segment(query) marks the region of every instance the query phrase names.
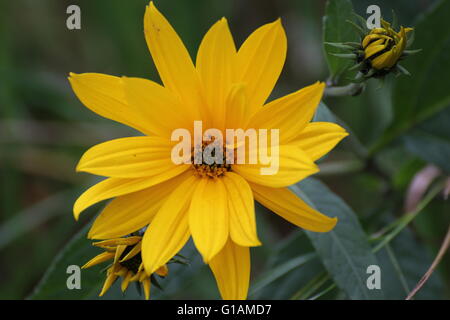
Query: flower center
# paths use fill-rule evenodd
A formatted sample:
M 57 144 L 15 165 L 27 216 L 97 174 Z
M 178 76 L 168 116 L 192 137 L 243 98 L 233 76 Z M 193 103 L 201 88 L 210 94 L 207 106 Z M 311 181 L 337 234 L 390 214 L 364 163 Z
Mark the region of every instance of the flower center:
M 213 178 L 221 177 L 223 175 L 228 171 L 231 171 L 231 165 L 226 163 L 226 149 L 221 146 L 213 147 L 218 143 L 213 141 L 211 142 L 204 142 L 202 143 L 201 152 L 200 148 L 194 149 L 193 147 L 192 154 L 192 159 L 193 167 L 197 176 L 204 178 L 204 177 Z M 222 150 L 222 154 L 216 154 L 217 147 Z M 201 158 L 201 164 L 200 161 Z

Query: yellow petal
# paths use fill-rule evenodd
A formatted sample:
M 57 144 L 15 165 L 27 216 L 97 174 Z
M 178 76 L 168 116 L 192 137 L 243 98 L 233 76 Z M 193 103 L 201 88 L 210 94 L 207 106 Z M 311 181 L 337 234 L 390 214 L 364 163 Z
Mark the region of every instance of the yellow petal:
M 259 185 L 251 184 L 255 199 L 264 206 L 297 226 L 310 231 L 319 232 L 327 232 L 334 228 L 337 222 L 337 218 L 330 218 L 320 213 L 308 205 L 287 188 L 270 188 Z
M 195 244 L 197 248 L 202 255 L 205 262 L 209 262 L 223 247 L 229 235 L 229 220 L 227 204 L 228 200 L 226 190 L 224 185 L 222 179 L 218 179 L 202 178 L 195 189 L 189 211 L 189 226 Z
M 227 112 L 226 117 L 226 129 L 236 129 L 241 128 L 243 129 L 246 124 L 246 111 L 247 113 L 246 106 L 247 100 L 245 92 L 245 84 L 241 83 L 234 83 L 231 87 L 229 92 L 227 96 L 226 103 Z
M 365 48 L 366 48 L 371 41 L 375 39 L 379 39 L 381 37 L 377 34 L 370 34 L 366 36 L 365 37 L 362 42 L 362 47 Z
M 370 46 L 373 46 L 380 45 L 386 42 L 386 43 L 388 42 L 384 40 L 386 39 L 380 38 L 382 39 L 379 39 L 370 43 Z
M 224 175 L 223 179 L 228 195 L 228 207 L 230 227 L 230 238 L 236 243 L 242 246 L 257 246 L 261 245 L 257 235 L 256 228 L 255 214 L 253 194 L 249 184 L 240 176 L 232 172 L 228 172 Z
M 82 269 L 88 268 L 106 261 L 111 259 L 114 257 L 115 253 L 113 252 L 103 252 L 92 259 L 82 266 Z
M 146 274 L 145 270 L 143 270 L 137 274 L 139 274 L 139 276 L 138 281 L 143 282 L 144 280 L 149 278 L 150 277 Z
M 395 49 L 396 49 L 395 63 L 394 64 L 396 63 L 402 54 L 407 44 L 407 42 L 406 29 L 402 27 L 400 31 L 400 40 Z
M 307 125 L 297 136 L 291 143 L 298 146 L 314 161 L 319 159 L 333 149 L 342 139 L 349 134 L 343 128 L 336 124 L 328 122 L 312 122 Z
M 125 277 L 127 274 L 129 270 L 125 267 L 123 267 L 119 264 L 116 265 L 120 266 L 115 273 L 118 277 Z
M 139 242 L 118 262 L 123 262 L 128 260 L 134 257 L 141 252 L 141 248 L 142 242 Z
M 373 59 L 371 62 L 372 67 L 379 70 L 384 69 L 388 69 L 390 66 L 392 60 L 393 62 L 393 59 L 394 55 L 392 50 L 390 50 Z
M 136 137 L 120 138 L 95 145 L 83 154 L 77 166 L 77 171 L 87 172 L 92 174 L 110 177 L 123 178 L 132 178 L 149 177 L 149 179 L 155 179 L 158 183 L 167 179 L 166 177 L 174 176 L 189 168 L 189 165 L 178 165 L 174 164 L 171 158 L 172 145 L 168 139 L 156 137 L 141 137 Z
M 142 284 L 144 289 L 145 299 L 148 300 L 150 299 L 150 290 L 151 284 L 150 279 L 146 279 L 142 281 Z
M 268 172 L 263 175 L 261 169 L 266 169 L 272 166 L 268 164 L 264 164 L 259 160 L 257 164 L 236 164 L 232 166 L 232 170 L 240 175 L 247 180 L 251 182 L 275 188 L 288 186 L 294 184 L 310 175 L 314 174 L 319 170 L 310 157 L 302 150 L 298 147 L 293 145 L 281 145 L 279 148 L 279 158 L 278 169 L 275 164 L 272 167 L 273 173 Z M 270 148 L 266 149 L 261 148 L 262 151 L 274 156 L 273 158 L 276 159 L 275 152 L 272 152 Z M 250 149 L 249 153 L 256 152 Z M 275 163 L 275 159 L 271 161 Z
M 383 34 L 368 34 L 364 39 L 362 43 L 362 47 L 365 49 L 369 44 L 372 45 L 376 43 L 379 44 L 381 43 L 377 41 L 382 41 L 381 42 L 390 40 L 390 37 Z M 381 31 L 381 32 L 385 32 L 382 28 Z M 378 39 L 378 40 L 371 42 L 372 41 L 376 39 Z M 373 31 L 375 29 L 372 29 L 372 33 Z
M 127 275 L 124 277 L 123 278 L 121 286 L 121 291 L 123 292 L 127 289 L 131 279 L 133 275 L 132 271 L 128 271 Z
M 142 250 L 142 257 L 147 274 L 153 273 L 160 267 L 165 264 L 182 248 L 189 238 L 190 235 L 189 228 L 187 211 L 191 201 L 193 191 L 199 179 L 193 176 L 191 176 L 178 186 L 163 204 L 153 220 L 151 225 L 146 231 L 143 239 Z
M 387 43 L 380 45 L 371 45 L 365 49 L 365 59 L 367 59 L 371 57 L 377 53 L 385 49 L 387 45 Z
M 142 111 L 143 116 L 147 119 L 147 125 L 146 129 L 156 135 L 166 138 L 170 138 L 173 130 L 179 128 L 190 128 L 195 120 L 199 118 L 198 114 L 196 113 L 197 109 L 188 108 L 180 102 L 180 101 L 171 91 L 152 81 L 146 79 L 136 78 L 127 78 L 123 77 L 122 80 L 126 98 L 129 105 Z
M 176 167 L 176 169 L 161 174 L 156 176 L 132 179 L 116 178 L 108 178 L 93 186 L 87 190 L 78 198 L 74 204 L 73 212 L 76 220 L 77 220 L 81 212 L 94 204 L 104 200 L 128 194 L 145 189 L 162 182 L 174 177 L 187 169 L 182 165 Z
M 106 280 L 105 281 L 101 291 L 99 295 L 99 296 L 103 296 L 110 288 L 112 285 L 116 280 L 118 276 L 113 272 L 112 272 L 110 273 L 109 273 Z
M 146 274 L 145 273 L 145 271 L 140 271 L 142 272 L 139 272 L 135 274 L 131 277 L 130 282 L 140 281 L 139 280 L 139 279 L 142 273 Z
M 185 104 L 189 104 L 189 108 L 197 108 L 200 104 L 200 83 L 198 75 L 187 50 L 178 35 L 166 19 L 157 9 L 152 1 L 146 10 L 144 20 L 144 27 L 145 37 L 154 62 L 165 87 L 177 95 Z
M 167 265 L 165 265 L 161 266 L 158 270 L 157 269 L 155 273 L 160 276 L 162 277 L 166 277 L 168 273 L 168 269 Z
M 406 34 L 414 30 L 414 28 L 406 27 L 408 28 L 404 28 L 404 30 L 405 34 Z M 401 36 L 401 31 L 397 34 L 400 36 Z
M 247 297 L 250 278 L 250 253 L 248 247 L 239 246 L 229 239 L 223 248 L 211 261 L 209 265 L 214 275 L 220 292 L 223 299 L 228 300 L 245 300 Z
M 189 176 L 193 174 L 189 171 L 174 178 L 146 189 L 118 197 L 110 202 L 95 220 L 88 234 L 88 238 L 99 239 L 106 239 L 124 236 L 140 229 L 144 227 L 150 223 L 164 202 L 173 190 Z
M 224 129 L 226 109 L 226 99 L 232 84 L 233 79 L 236 55 L 236 48 L 231 34 L 226 19 L 222 18 L 210 28 L 204 37 L 200 45 L 196 62 L 196 66 L 202 83 L 210 117 L 212 127 L 220 129 Z
M 285 61 L 287 48 L 287 40 L 280 18 L 276 21 L 265 25 L 259 28 L 250 35 L 245 41 L 240 48 L 237 55 L 237 71 L 238 73 L 237 82 L 242 82 L 247 84 L 247 95 L 249 100 L 247 114 L 249 116 L 253 114 L 256 110 L 264 104 L 274 87 L 282 70 Z
M 142 116 L 141 110 L 130 106 L 126 101 L 122 82 L 121 78 L 104 74 L 90 73 L 78 74 L 70 73 L 69 80 L 73 90 L 81 102 L 88 108 L 101 116 L 124 124 L 134 128 L 144 133 L 150 133 L 147 129 L 148 124 L 145 117 Z
M 121 245 L 130 246 L 128 245 L 133 245 L 137 243 L 142 240 L 142 237 L 138 236 L 132 236 L 128 237 L 123 237 L 112 239 L 105 240 L 93 243 L 94 246 L 99 247 L 105 248 L 106 247 L 112 247 L 112 246 L 116 247 Z
M 127 247 L 127 245 L 118 245 L 116 250 L 114 259 L 114 263 L 118 263 L 123 253 Z
M 272 101 L 262 108 L 253 116 L 248 125 L 249 128 L 268 129 L 278 129 L 280 138 L 279 143 L 286 144 L 296 136 L 306 125 L 312 118 L 322 97 L 325 84 L 318 82 L 293 93 Z

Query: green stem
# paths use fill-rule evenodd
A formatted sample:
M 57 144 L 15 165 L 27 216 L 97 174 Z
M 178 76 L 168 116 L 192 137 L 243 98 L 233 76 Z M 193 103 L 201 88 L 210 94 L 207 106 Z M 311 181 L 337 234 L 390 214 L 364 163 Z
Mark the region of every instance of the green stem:
M 400 222 L 390 233 L 386 235 L 383 239 L 373 250 L 375 253 L 382 249 L 386 245 L 392 240 L 420 213 L 443 188 L 443 184 L 439 183 L 426 195 L 418 205 L 416 209 L 400 218 Z
M 326 87 L 324 93 L 324 97 L 333 97 L 352 96 L 356 96 L 363 92 L 364 87 L 364 83 L 358 83 L 360 82 L 356 83 L 351 83 L 347 85 L 343 86 L 330 86 Z M 362 72 L 358 72 L 357 76 L 356 74 L 355 80 L 360 80 L 363 76 Z
M 285 263 L 275 268 L 265 275 L 263 275 L 259 281 L 254 285 L 250 293 L 252 296 L 259 291 L 259 290 L 275 281 L 284 275 L 293 270 L 299 267 L 316 258 L 317 254 L 314 252 L 312 252 L 292 259 Z
M 303 287 L 296 292 L 290 299 L 291 300 L 302 300 L 306 299 L 311 296 L 314 292 L 322 287 L 322 285 L 326 283 L 330 278 L 329 274 L 325 273 L 327 272 L 322 272 L 310 281 Z
M 309 298 L 309 300 L 316 300 L 323 296 L 337 287 L 335 283 L 334 283 L 322 291 L 313 296 L 314 297 Z
M 394 267 L 394 268 L 398 274 L 399 275 L 400 281 L 407 295 L 409 292 L 409 288 L 405 277 L 403 271 L 402 273 L 401 267 L 390 245 L 388 244 L 387 243 L 386 248 L 387 252 L 390 259 Z

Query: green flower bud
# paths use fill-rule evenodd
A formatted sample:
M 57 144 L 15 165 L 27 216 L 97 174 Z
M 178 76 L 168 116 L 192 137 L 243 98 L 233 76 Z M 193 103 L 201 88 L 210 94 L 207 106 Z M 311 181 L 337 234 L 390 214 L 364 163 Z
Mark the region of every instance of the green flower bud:
M 347 21 L 357 29 L 361 36 L 359 43 L 352 42 L 340 43 L 326 43 L 327 45 L 346 50 L 348 53 L 332 54 L 339 57 L 355 60 L 355 64 L 349 68 L 350 71 L 359 70 L 357 77 L 353 80 L 357 82 L 362 82 L 370 78 L 381 78 L 390 73 L 397 75 L 404 74 L 409 76 L 409 72 L 403 67 L 399 65 L 399 61 L 407 57 L 420 51 L 421 50 L 406 50 L 412 43 L 412 37 L 408 38 L 408 34 L 414 29 L 410 28 L 401 27 L 397 33 L 391 25 L 391 24 L 382 19 L 380 28 L 375 28 L 368 30 L 366 26 L 361 23 L 365 21 L 362 17 L 358 16 L 361 26 L 351 21 Z

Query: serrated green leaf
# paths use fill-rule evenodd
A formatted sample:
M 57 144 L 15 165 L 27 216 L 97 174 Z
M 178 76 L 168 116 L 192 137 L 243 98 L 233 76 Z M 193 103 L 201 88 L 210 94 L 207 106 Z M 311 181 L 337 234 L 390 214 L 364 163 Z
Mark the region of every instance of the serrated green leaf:
M 346 293 L 350 299 L 383 299 L 383 294 L 381 289 L 369 290 L 366 284 L 368 276 L 366 272 L 369 265 L 378 265 L 377 259 L 373 253 L 367 239 L 368 239 L 355 214 L 345 202 L 332 192 L 323 184 L 317 180 L 313 179 L 308 179 L 296 185 L 290 187 L 297 195 L 320 211 L 329 216 L 338 218 L 338 222 L 336 226 L 332 231 L 325 233 L 306 232 L 324 265 L 336 283 L 338 287 Z

